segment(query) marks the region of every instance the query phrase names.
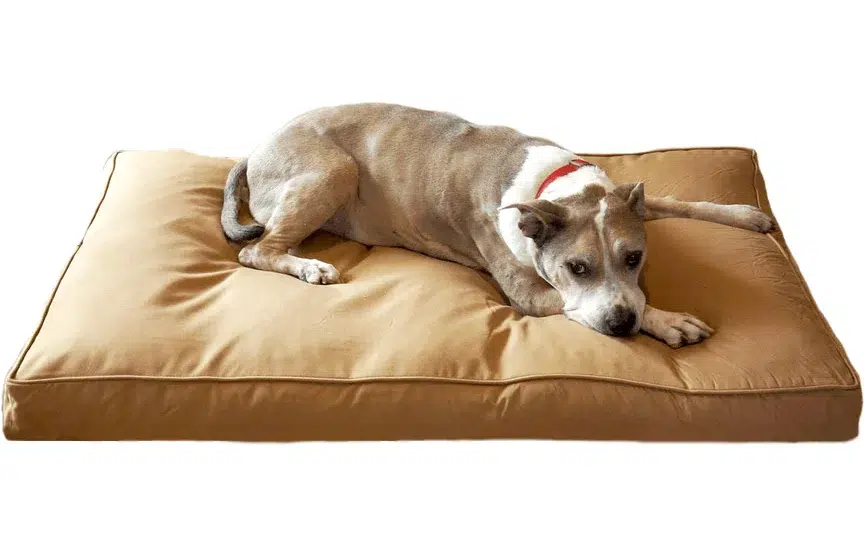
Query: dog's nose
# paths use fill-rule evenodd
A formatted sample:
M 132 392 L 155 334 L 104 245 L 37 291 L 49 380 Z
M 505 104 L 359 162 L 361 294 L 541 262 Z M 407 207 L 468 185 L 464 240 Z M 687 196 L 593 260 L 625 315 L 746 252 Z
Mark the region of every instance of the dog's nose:
M 615 336 L 626 336 L 631 335 L 634 331 L 637 317 L 635 311 L 619 305 L 614 307 L 610 313 L 606 317 L 605 321 L 609 334 Z

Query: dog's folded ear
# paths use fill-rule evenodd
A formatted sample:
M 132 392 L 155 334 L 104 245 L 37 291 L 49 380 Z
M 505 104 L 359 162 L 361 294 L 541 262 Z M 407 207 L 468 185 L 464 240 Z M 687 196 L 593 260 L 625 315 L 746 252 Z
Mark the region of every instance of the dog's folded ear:
M 564 227 L 567 211 L 565 207 L 548 200 L 539 199 L 521 203 L 517 203 L 502 207 L 498 210 L 518 209 L 521 213 L 518 225 L 523 235 L 533 240 L 538 247 L 542 245 Z
M 644 219 L 645 213 L 645 203 L 644 182 L 621 184 L 615 188 L 614 192 L 625 201 L 632 211 Z

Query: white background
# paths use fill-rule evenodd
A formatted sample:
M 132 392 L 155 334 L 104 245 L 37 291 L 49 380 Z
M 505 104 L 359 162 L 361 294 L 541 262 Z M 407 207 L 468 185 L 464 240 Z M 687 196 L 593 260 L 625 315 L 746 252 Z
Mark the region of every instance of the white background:
M 625 5 L 533 2 L 482 4 L 465 1 L 422 5 L 312 2 L 278 8 L 243 1 L 228 8 L 157 2 L 91 5 L 87 2 L 3 4 L 0 16 L 0 146 L 2 165 L 0 357 L 7 370 L 34 327 L 60 271 L 82 235 L 102 188 L 101 164 L 114 149 L 182 148 L 213 155 L 242 156 L 292 116 L 319 105 L 381 100 L 454 112 L 476 122 L 506 124 L 584 152 L 625 152 L 677 146 L 734 145 L 757 148 L 776 215 L 818 303 L 859 369 L 864 358 L 861 318 L 862 98 L 860 17 L 840 4 L 733 2 Z M 303 538 L 374 535 L 378 537 L 547 537 L 663 534 L 694 537 L 821 536 L 860 531 L 864 453 L 861 439 L 846 444 L 748 445 L 557 442 L 463 442 L 259 445 L 220 443 L 0 443 L 0 536 L 17 539 L 85 533 L 92 538 L 192 535 L 241 538 L 277 534 Z

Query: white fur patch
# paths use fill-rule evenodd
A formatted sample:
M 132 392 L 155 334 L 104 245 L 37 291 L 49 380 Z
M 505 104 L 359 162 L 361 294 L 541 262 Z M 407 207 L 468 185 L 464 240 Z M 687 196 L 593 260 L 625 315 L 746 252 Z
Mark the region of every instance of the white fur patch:
M 605 245 L 606 242 L 604 233 L 605 223 L 606 214 L 608 206 L 606 199 L 600 199 L 599 204 L 599 211 L 594 219 L 601 239 L 601 242 Z
M 377 154 L 380 138 L 377 132 L 372 132 L 365 137 L 365 143 L 366 149 L 369 155 L 373 156 Z
M 533 200 L 542 182 L 554 171 L 579 156 L 569 151 L 553 146 L 536 146 L 528 148 L 526 158 L 511 185 L 503 195 L 500 207 L 522 202 Z M 597 167 L 586 166 L 557 179 L 545 189 L 541 195 L 542 199 L 553 200 L 569 196 L 581 192 L 587 185 L 598 184 L 610 192 L 615 186 L 602 170 Z M 498 216 L 499 232 L 513 254 L 523 264 L 529 266 L 533 265 L 529 241 L 522 233 L 518 226 L 520 214 L 517 209 L 501 210 Z

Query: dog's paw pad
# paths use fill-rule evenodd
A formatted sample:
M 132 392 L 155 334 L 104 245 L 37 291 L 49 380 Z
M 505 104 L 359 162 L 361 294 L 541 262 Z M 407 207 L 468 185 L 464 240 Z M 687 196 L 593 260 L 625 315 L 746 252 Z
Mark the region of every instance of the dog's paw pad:
M 739 227 L 762 233 L 767 233 L 774 232 L 777 228 L 775 221 L 761 210 L 755 207 L 748 205 L 734 205 L 736 217 Z
M 333 265 L 316 260 L 308 260 L 305 264 L 299 277 L 306 282 L 313 284 L 333 284 L 341 282 L 339 273 Z

